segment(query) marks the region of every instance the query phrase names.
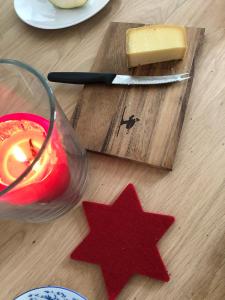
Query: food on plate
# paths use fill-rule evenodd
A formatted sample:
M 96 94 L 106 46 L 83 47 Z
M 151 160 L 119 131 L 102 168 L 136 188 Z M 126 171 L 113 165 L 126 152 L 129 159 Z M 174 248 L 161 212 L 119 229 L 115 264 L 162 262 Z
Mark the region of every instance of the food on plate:
M 48 0 L 51 2 L 56 6 L 60 8 L 68 9 L 73 8 L 80 7 L 84 5 L 88 0 Z

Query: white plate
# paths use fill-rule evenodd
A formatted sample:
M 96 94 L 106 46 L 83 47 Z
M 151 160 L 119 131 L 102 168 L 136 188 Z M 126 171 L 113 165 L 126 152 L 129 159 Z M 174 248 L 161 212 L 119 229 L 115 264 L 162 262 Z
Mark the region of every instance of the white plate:
M 88 0 L 86 4 L 80 8 L 68 9 L 61 9 L 54 6 L 50 1 L 46 0 L 14 0 L 14 7 L 17 14 L 20 19 L 26 23 L 32 26 L 43 29 L 59 29 L 69 27 L 80 23 L 88 19 L 103 9 L 110 0 Z
M 56 287 L 52 286 L 54 287 L 44 287 L 31 290 L 21 295 L 14 299 L 15 300 L 46 300 L 44 299 L 51 300 L 88 300 L 74 291 L 64 288 L 60 287 Z

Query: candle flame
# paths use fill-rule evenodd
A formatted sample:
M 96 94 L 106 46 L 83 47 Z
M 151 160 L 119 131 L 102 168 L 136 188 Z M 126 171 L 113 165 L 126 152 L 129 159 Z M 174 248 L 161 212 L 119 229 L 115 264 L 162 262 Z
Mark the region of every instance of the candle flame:
M 16 159 L 18 161 L 22 163 L 24 163 L 28 161 L 28 160 L 25 153 L 24 152 L 20 147 L 16 145 L 16 146 L 13 147 L 12 152 L 12 153 Z
M 38 162 L 37 161 L 33 167 L 33 169 L 37 172 L 41 169 L 41 165 L 39 161 Z

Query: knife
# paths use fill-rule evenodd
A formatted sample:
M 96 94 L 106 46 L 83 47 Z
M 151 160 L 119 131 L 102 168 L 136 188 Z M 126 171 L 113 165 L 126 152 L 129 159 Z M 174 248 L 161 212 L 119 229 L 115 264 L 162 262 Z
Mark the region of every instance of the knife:
M 91 84 L 122 85 L 146 85 L 167 84 L 186 80 L 190 78 L 189 73 L 177 74 L 172 75 L 156 76 L 138 76 L 122 75 L 118 75 L 114 73 L 103 73 L 81 72 L 52 72 L 48 74 L 48 80 L 52 82 L 58 82 L 72 84 Z

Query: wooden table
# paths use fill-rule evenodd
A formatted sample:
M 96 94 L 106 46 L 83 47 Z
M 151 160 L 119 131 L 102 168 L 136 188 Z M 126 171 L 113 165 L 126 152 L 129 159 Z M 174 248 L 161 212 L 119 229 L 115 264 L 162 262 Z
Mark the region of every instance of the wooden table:
M 173 172 L 161 171 L 128 161 L 89 153 L 89 182 L 83 198 L 109 204 L 128 182 L 133 182 L 136 186 L 145 211 L 159 211 L 176 216 L 176 223 L 159 243 L 160 251 L 171 274 L 171 281 L 165 284 L 140 276 L 133 277 L 118 299 L 123 300 L 184 300 L 188 299 L 203 300 L 225 300 L 225 81 L 224 77 L 225 63 L 225 29 L 225 4 L 224 0 L 112 0 L 104 10 L 83 24 L 63 30 L 55 31 L 45 31 L 32 28 L 22 23 L 15 15 L 11 1 L 1 1 L 0 38 L 0 57 L 14 58 L 27 62 L 46 74 L 51 70 L 86 70 L 90 68 L 103 34 L 110 21 L 138 22 L 151 23 L 155 22 L 178 23 L 191 26 L 206 27 L 206 37 L 196 67 L 195 77 Z M 82 209 L 79 207 L 52 223 L 38 225 L 17 223 L 13 221 L 0 221 L 0 300 L 11 300 L 18 294 L 35 287 L 45 285 L 61 285 L 78 291 L 92 300 L 107 300 L 100 269 L 96 266 L 70 260 L 69 255 L 73 249 L 86 235 L 88 228 Z M 54 84 L 53 88 L 68 117 L 70 117 L 79 94 L 81 87 Z

